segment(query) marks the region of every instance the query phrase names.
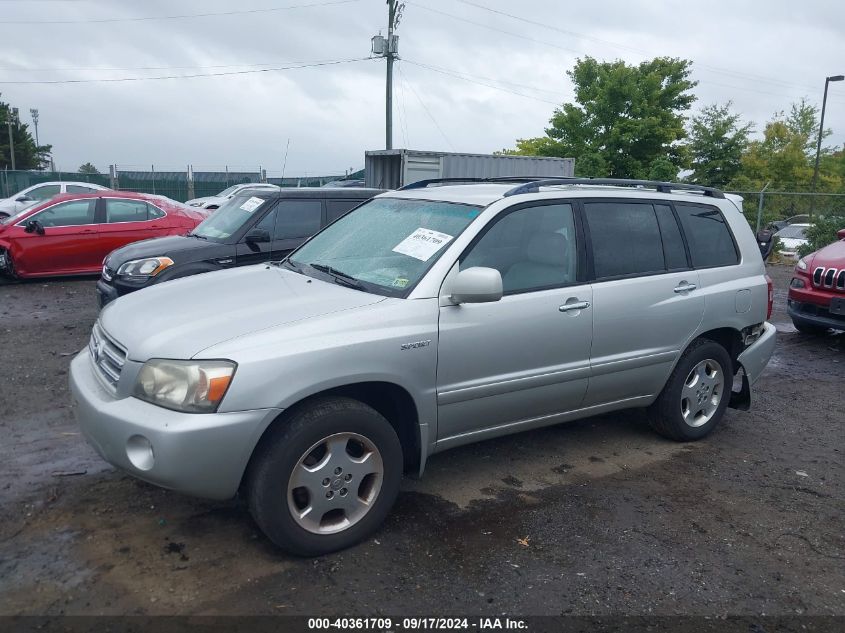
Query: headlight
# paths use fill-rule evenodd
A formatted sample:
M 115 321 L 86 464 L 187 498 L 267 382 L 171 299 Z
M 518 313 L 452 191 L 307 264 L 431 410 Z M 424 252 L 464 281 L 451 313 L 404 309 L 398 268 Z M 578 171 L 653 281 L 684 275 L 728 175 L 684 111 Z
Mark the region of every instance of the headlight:
M 165 408 L 192 413 L 208 413 L 216 411 L 226 392 L 236 369 L 236 363 L 224 360 L 204 361 L 182 361 L 159 359 L 152 359 L 143 366 L 137 378 L 133 393 L 135 397 Z
M 117 272 L 117 276 L 151 277 L 156 275 L 175 263 L 168 257 L 153 257 L 129 261 L 120 266 Z
M 796 265 L 796 268 L 800 270 L 806 271 L 808 267 L 805 258 L 800 258 Z

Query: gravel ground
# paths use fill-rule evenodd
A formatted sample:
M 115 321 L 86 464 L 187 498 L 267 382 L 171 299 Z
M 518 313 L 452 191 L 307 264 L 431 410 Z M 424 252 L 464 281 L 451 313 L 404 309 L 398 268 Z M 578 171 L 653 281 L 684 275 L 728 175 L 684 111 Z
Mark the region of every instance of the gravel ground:
M 66 382 L 70 356 L 85 345 L 97 311 L 92 279 L 0 285 L 0 589 L 0 614 L 472 614 L 845 615 L 845 468 L 844 464 L 845 334 L 808 337 L 794 331 L 784 310 L 789 268 L 771 267 L 777 289 L 774 319 L 780 334 L 774 358 L 757 386 L 755 407 L 748 413 L 729 411 L 720 429 L 698 444 L 676 444 L 653 435 L 638 412 L 623 412 L 456 449 L 433 457 L 423 480 L 407 480 L 392 515 L 375 537 L 350 550 L 317 559 L 295 559 L 273 550 L 239 502 L 216 503 L 188 498 L 137 481 L 105 465 L 83 441 L 71 417 Z

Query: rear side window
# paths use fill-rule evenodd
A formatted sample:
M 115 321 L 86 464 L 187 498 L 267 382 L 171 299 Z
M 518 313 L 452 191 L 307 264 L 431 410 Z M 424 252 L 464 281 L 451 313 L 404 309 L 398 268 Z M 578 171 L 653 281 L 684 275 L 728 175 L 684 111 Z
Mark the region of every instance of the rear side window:
M 149 219 L 147 204 L 143 201 L 137 200 L 128 200 L 106 199 L 106 214 L 108 223 L 137 222 L 145 221 Z
M 327 223 L 330 223 L 337 219 L 362 202 L 362 200 L 326 200 L 327 210 Z
M 662 237 L 664 254 L 668 270 L 678 270 L 690 268 L 689 266 L 682 236 L 675 216 L 671 208 L 667 205 L 655 205 L 654 207 Z
M 584 204 L 584 216 L 589 230 L 595 275 L 597 279 L 649 273 L 663 272 L 665 268 L 662 242 L 657 217 L 651 204 L 642 204 L 618 202 L 602 202 Z
M 66 188 L 67 193 L 93 193 L 98 190 L 92 187 L 88 187 L 77 185 L 67 185 Z
M 735 245 L 731 233 L 723 216 L 716 207 L 688 204 L 674 204 L 680 220 L 689 246 L 692 263 L 695 268 L 704 268 L 733 265 L 737 264 L 739 260 Z
M 318 200 L 282 200 L 277 207 L 277 216 L 275 227 L 274 239 L 289 239 L 310 237 L 320 229 L 322 212 L 322 202 Z

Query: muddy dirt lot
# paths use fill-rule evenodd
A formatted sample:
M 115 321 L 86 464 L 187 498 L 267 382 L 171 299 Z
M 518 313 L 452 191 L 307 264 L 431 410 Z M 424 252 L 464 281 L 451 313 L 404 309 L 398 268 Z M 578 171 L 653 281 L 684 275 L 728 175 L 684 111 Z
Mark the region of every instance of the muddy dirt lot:
M 653 435 L 637 412 L 615 414 L 457 449 L 431 458 L 424 480 L 407 480 L 393 513 L 375 537 L 348 551 L 312 560 L 291 558 L 272 549 L 239 502 L 215 503 L 188 498 L 141 483 L 109 467 L 85 444 L 72 420 L 66 383 L 70 355 L 85 345 L 97 312 L 92 279 L 0 285 L 0 614 L 455 614 L 845 614 L 845 336 L 807 337 L 794 331 L 784 311 L 789 268 L 772 267 L 777 289 L 774 320 L 780 332 L 777 352 L 759 385 L 752 413 L 729 411 L 721 428 L 696 444 L 675 444 Z

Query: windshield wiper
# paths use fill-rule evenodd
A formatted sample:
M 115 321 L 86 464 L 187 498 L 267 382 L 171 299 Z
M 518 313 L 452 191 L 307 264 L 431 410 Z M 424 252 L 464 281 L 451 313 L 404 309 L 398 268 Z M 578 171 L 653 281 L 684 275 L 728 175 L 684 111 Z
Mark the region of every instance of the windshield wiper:
M 269 264 L 274 266 L 283 267 L 298 273 L 301 273 L 301 267 L 287 259 L 279 260 L 270 261 Z
M 330 275 L 338 282 L 348 287 L 359 290 L 365 290 L 364 285 L 354 277 L 344 272 L 334 268 L 329 265 L 318 263 L 310 263 L 309 266 L 319 271 Z
M 207 237 L 191 232 L 189 232 L 186 236 L 193 237 L 207 241 L 208 239 Z

